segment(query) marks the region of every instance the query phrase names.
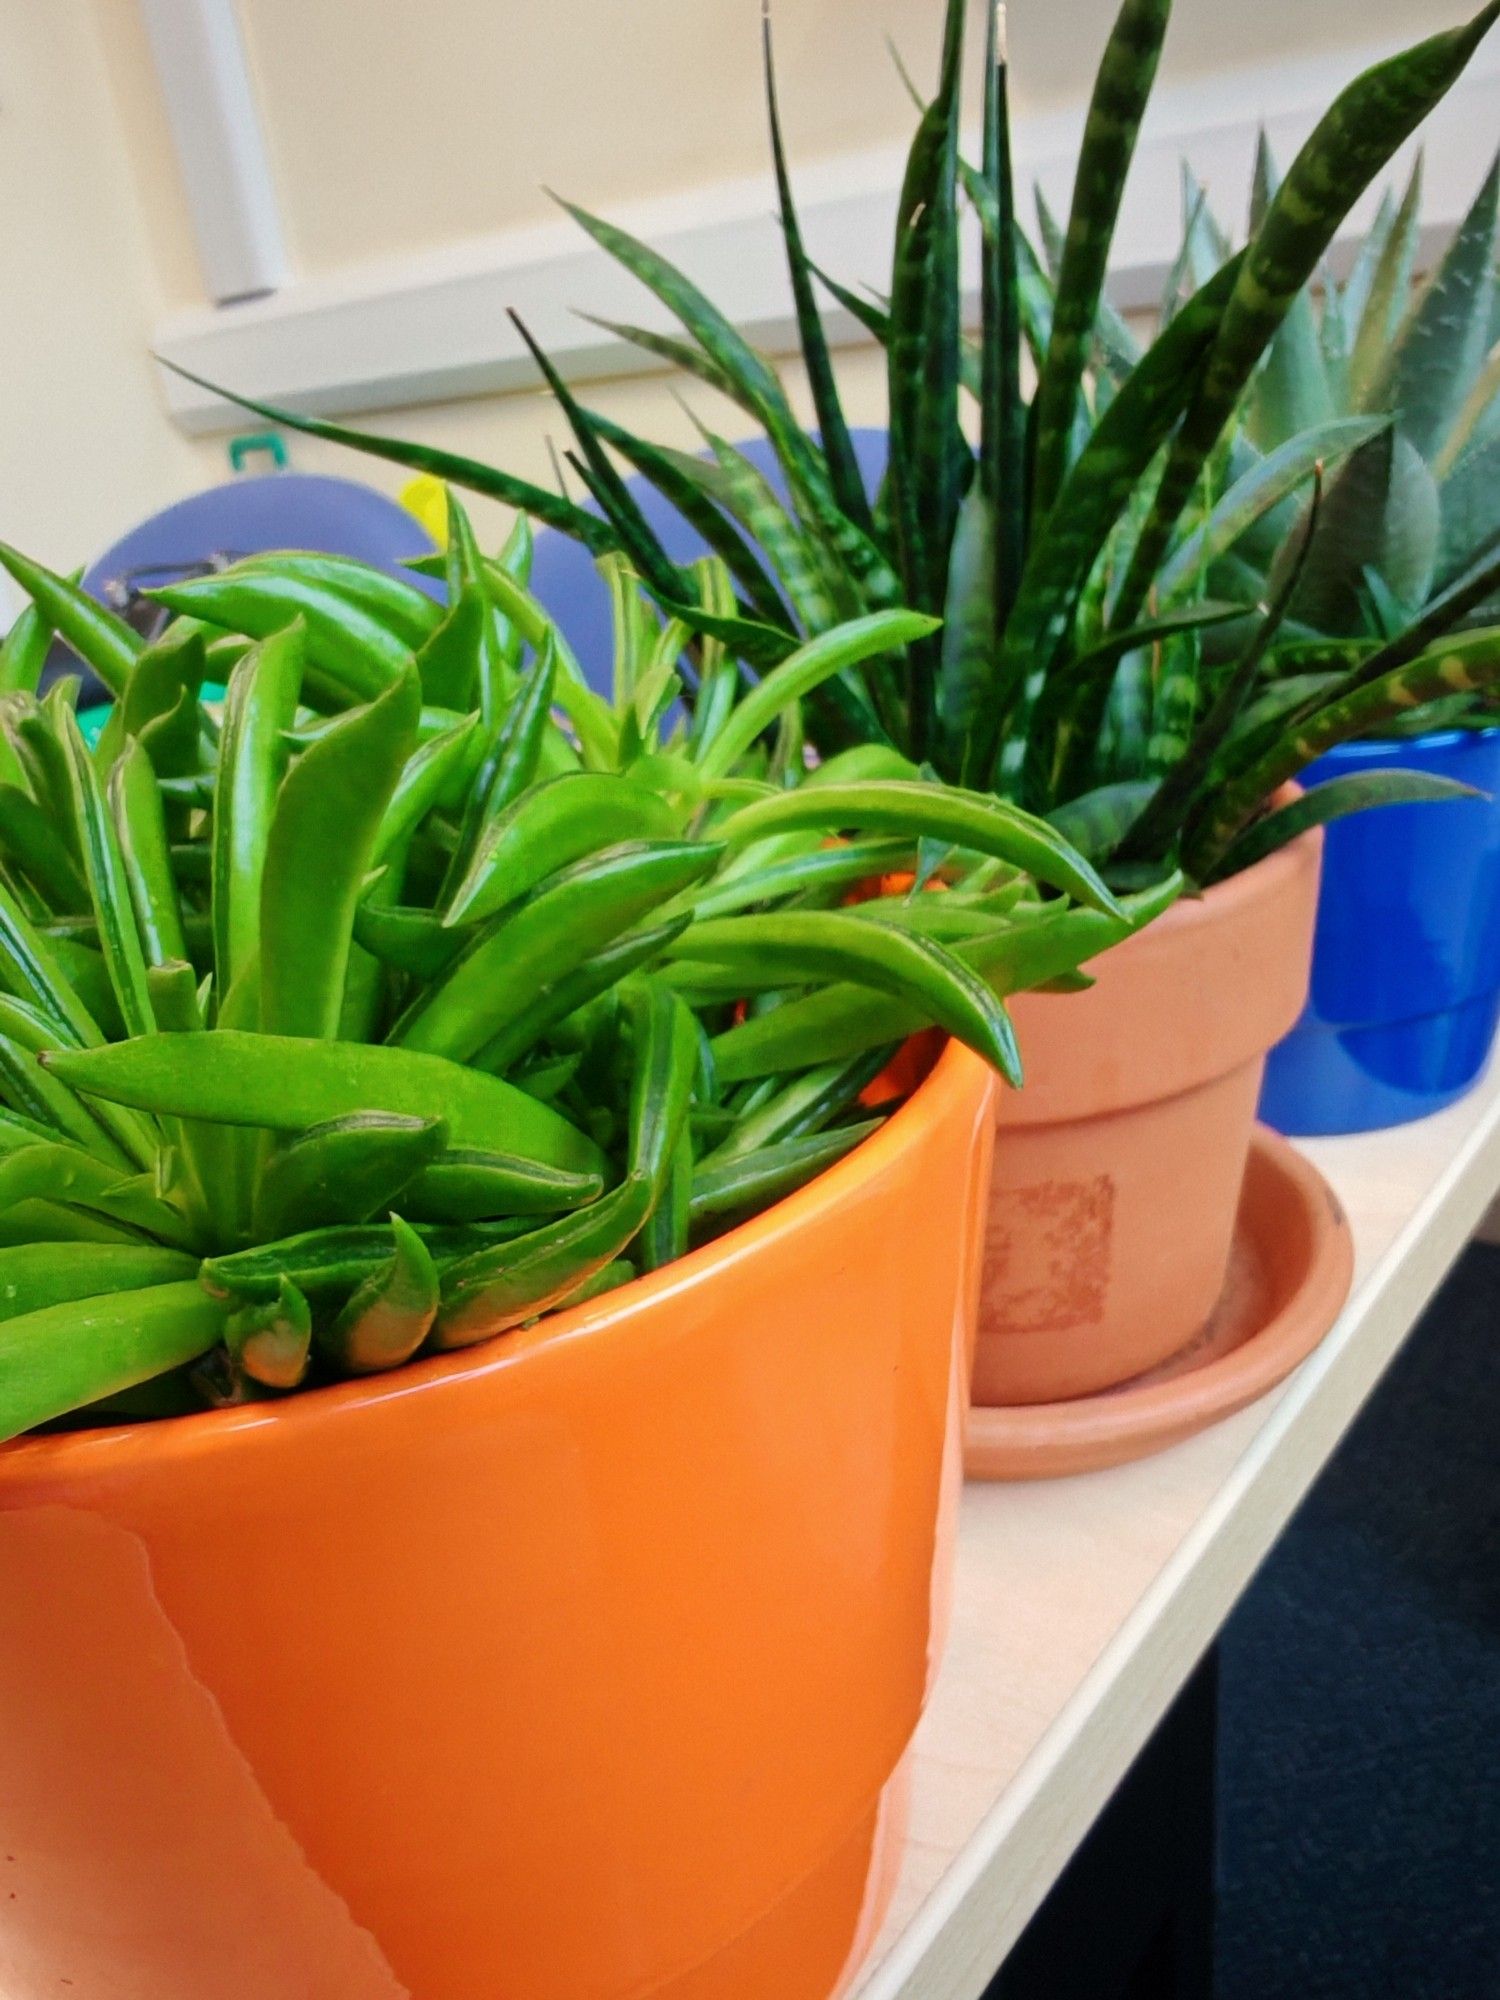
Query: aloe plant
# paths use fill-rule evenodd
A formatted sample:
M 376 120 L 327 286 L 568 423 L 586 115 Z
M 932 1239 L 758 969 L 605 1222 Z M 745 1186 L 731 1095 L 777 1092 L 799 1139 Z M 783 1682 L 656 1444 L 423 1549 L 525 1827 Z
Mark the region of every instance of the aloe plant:
M 1274 672 L 1313 677 L 1330 692 L 1345 676 L 1415 656 L 1446 635 L 1494 628 L 1500 621 L 1500 162 L 1492 164 L 1466 216 L 1422 286 L 1412 290 L 1421 208 L 1422 165 L 1419 158 L 1400 199 L 1388 191 L 1343 283 L 1323 273 L 1319 297 L 1305 290 L 1278 331 L 1245 400 L 1222 483 L 1260 460 L 1295 448 L 1308 427 L 1341 420 L 1378 424 L 1333 475 L 1283 633 L 1268 662 Z M 1236 543 L 1231 563 L 1208 561 L 1205 586 L 1216 596 L 1257 595 L 1285 574 L 1306 523 L 1286 500 Z M 1484 691 L 1444 696 L 1380 726 L 1400 734 L 1442 725 L 1494 726 L 1498 710 Z M 1264 206 L 1275 186 L 1274 165 L 1263 141 L 1256 166 L 1256 205 Z M 1178 559 L 1162 576 L 1169 594 L 1196 585 L 1195 565 Z
M 1371 681 L 1382 715 L 1408 707 L 1416 657 L 1348 666 L 1276 734 L 1261 675 L 1275 630 L 1241 637 L 1239 660 L 1217 671 L 1203 638 L 1244 604 L 1205 597 L 1200 576 L 1306 489 L 1319 462 L 1334 466 L 1385 428 L 1374 420 L 1331 416 L 1287 445 L 1249 460 L 1224 509 L 1195 521 L 1195 503 L 1214 485 L 1236 411 L 1300 320 L 1303 292 L 1350 207 L 1459 74 L 1500 10 L 1492 0 L 1469 22 L 1368 71 L 1340 95 L 1259 213 L 1246 249 L 1222 258 L 1204 219 L 1173 310 L 1151 345 L 1139 353 L 1102 295 L 1118 205 L 1169 18 L 1169 0 L 1123 0 L 1099 70 L 1053 282 L 1017 224 L 1009 143 L 1007 58 L 992 15 L 985 60 L 982 159 L 972 166 L 959 153 L 966 0 L 948 0 L 937 91 L 922 110 L 901 190 L 888 296 L 867 300 L 812 264 L 798 222 L 766 40 L 771 140 L 791 287 L 819 429 L 802 428 L 775 371 L 685 274 L 627 232 L 575 206 L 568 212 L 679 321 L 681 335 L 614 329 L 730 399 L 771 441 L 785 488 L 779 495 L 730 440 L 704 427 L 701 459 L 649 442 L 589 410 L 534 347 L 576 437 L 571 463 L 593 504 L 588 508 L 467 460 L 239 399 L 269 418 L 432 472 L 523 507 L 599 552 L 625 555 L 669 614 L 761 674 L 842 621 L 902 606 L 943 622 L 836 675 L 808 695 L 809 730 L 822 756 L 879 745 L 945 781 L 993 793 L 1067 825 L 1122 881 L 1160 875 L 1181 857 L 1204 882 L 1221 873 L 1271 796 L 1263 790 L 1231 826 L 1218 805 L 1227 784 L 1281 765 L 1286 744 L 1318 739 L 1356 685 Z M 890 466 L 877 495 L 862 491 L 817 299 L 822 286 L 883 343 L 888 359 Z M 731 575 L 733 595 L 707 609 L 651 531 L 618 468 L 622 460 L 681 509 Z M 963 332 L 958 247 L 966 204 L 977 212 L 983 248 L 978 343 Z M 1322 801 L 1329 812 L 1424 789 L 1388 774 Z M 1500 645 L 1466 650 L 1452 672 L 1479 688 L 1500 674 Z M 1028 403 L 1020 364 L 1027 345 L 1039 380 Z M 1298 547 L 1303 586 L 1311 589 L 1318 555 Z M 1273 593 L 1263 615 L 1286 618 L 1284 594 Z M 964 427 L 976 402 L 977 449 Z
M 529 525 L 489 559 L 454 500 L 445 602 L 346 558 L 266 556 L 156 593 L 172 620 L 151 645 L 65 580 L 5 549 L 33 603 L 0 663 L 0 1438 L 49 1422 L 141 1419 L 284 1394 L 484 1339 L 675 1258 L 835 1162 L 887 1114 L 861 1099 L 908 1035 L 935 1023 L 1019 1077 L 1004 993 L 1061 978 L 1159 908 L 1176 884 L 1121 906 L 1055 828 L 989 796 L 932 786 L 893 751 L 859 748 L 807 772 L 800 704 L 842 672 L 926 635 L 932 620 L 901 609 L 870 613 L 809 640 L 749 690 L 720 642 L 695 647 L 692 715 L 678 701 L 687 624 L 655 613 L 622 558 L 605 558 L 617 612 L 614 699 L 598 696 L 528 588 Z M 37 700 L 38 673 L 54 633 L 109 683 L 115 703 L 91 746 L 65 681 Z M 729 572 L 711 560 L 687 576 L 694 605 L 732 602 Z M 202 698 L 209 658 L 230 668 L 223 703 Z M 892 874 L 911 891 L 850 901 Z

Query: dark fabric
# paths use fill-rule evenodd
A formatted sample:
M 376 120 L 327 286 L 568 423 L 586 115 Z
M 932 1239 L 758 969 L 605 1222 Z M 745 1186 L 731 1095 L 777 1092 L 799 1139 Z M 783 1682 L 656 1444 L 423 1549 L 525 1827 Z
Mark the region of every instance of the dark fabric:
M 1500 2000 L 1500 1249 L 1475 1245 L 1465 1254 L 1228 1625 L 1222 1647 L 1220 1903 L 1217 2000 Z

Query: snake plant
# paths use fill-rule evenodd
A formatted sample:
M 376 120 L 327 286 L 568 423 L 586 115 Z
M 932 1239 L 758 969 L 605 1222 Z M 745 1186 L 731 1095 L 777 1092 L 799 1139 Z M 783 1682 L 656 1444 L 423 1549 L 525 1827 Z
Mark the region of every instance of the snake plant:
M 528 589 L 529 527 L 489 560 L 454 501 L 444 600 L 348 559 L 296 554 L 257 558 L 156 593 L 173 618 L 152 644 L 64 579 L 5 549 L 32 605 L 0 659 L 0 1438 L 53 1421 L 125 1421 L 272 1396 L 476 1342 L 675 1258 L 834 1162 L 886 1115 L 870 1091 L 908 1035 L 936 1023 L 1019 1077 L 1003 993 L 1059 979 L 1158 909 L 1175 884 L 1121 906 L 1056 830 L 991 796 L 932 786 L 893 752 L 857 748 L 807 773 L 800 703 L 841 671 L 927 634 L 923 613 L 879 610 L 813 638 L 747 691 L 722 644 L 699 645 L 692 716 L 677 701 L 686 624 L 654 613 L 621 560 L 607 561 L 618 615 L 614 700 L 599 697 Z M 37 699 L 40 661 L 57 634 L 112 688 L 113 710 L 91 746 L 65 680 Z M 694 601 L 730 602 L 728 575 L 713 561 L 693 573 Z M 210 658 L 229 681 L 222 704 L 201 698 Z M 894 893 L 855 900 L 892 876 Z
M 575 433 L 572 464 L 592 508 L 467 460 L 238 399 L 270 418 L 443 476 L 518 505 L 595 550 L 624 553 L 669 614 L 762 673 L 841 621 L 904 605 L 942 623 L 833 677 L 808 697 L 810 731 L 825 757 L 861 743 L 885 747 L 944 780 L 993 794 L 1055 819 L 1122 880 L 1157 877 L 1179 859 L 1205 883 L 1319 817 L 1430 788 L 1391 773 L 1372 775 L 1260 827 L 1276 787 L 1352 721 L 1376 727 L 1431 693 L 1487 686 L 1500 672 L 1500 645 L 1474 641 L 1360 662 L 1288 717 L 1265 700 L 1265 657 L 1289 608 L 1278 590 L 1222 672 L 1206 670 L 1204 635 L 1241 608 L 1192 590 L 1168 604 L 1162 581 L 1174 563 L 1191 582 L 1206 556 L 1191 510 L 1225 447 L 1225 434 L 1351 206 L 1458 76 L 1500 11 L 1500 1 L 1358 77 L 1336 100 L 1258 216 L 1248 246 L 1207 274 L 1140 354 L 1102 296 L 1119 203 L 1167 26 L 1170 0 L 1123 0 L 1097 76 L 1054 284 L 1015 219 L 1005 49 L 992 17 L 985 62 L 982 159 L 970 166 L 958 147 L 967 0 L 948 0 L 938 84 L 908 153 L 887 296 L 870 300 L 819 270 L 803 243 L 781 136 L 767 30 L 767 84 L 781 224 L 817 431 L 801 426 L 776 373 L 682 271 L 621 229 L 576 207 L 569 211 L 679 322 L 681 334 L 615 328 L 739 406 L 774 446 L 785 493 L 777 493 L 727 437 L 705 426 L 703 459 L 655 445 L 586 408 L 535 344 L 532 348 Z M 883 345 L 888 359 L 889 468 L 877 495 L 862 487 L 817 299 L 821 285 Z M 1370 421 L 1331 418 L 1257 461 L 1211 532 L 1227 547 L 1375 432 Z M 650 529 L 618 468 L 623 460 L 692 522 L 734 580 L 728 607 L 707 611 Z M 978 213 L 982 268 L 978 340 L 964 334 L 958 252 L 965 201 Z M 1038 379 L 1028 399 L 1021 364 L 1027 347 Z M 1317 572 L 1299 548 L 1299 589 Z

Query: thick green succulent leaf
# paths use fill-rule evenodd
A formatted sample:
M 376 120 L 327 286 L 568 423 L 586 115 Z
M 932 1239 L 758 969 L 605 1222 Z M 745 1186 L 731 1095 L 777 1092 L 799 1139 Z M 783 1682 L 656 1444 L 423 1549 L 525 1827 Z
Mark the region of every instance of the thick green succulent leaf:
M 1466 26 L 1435 35 L 1363 73 L 1341 93 L 1293 162 L 1246 254 L 1206 364 L 1162 476 L 1152 513 L 1141 535 L 1120 599 L 1127 617 L 1144 601 L 1173 531 L 1224 428 L 1277 327 L 1326 252 L 1344 216 L 1380 169 L 1457 79 L 1500 12 L 1500 0 L 1491 0 Z
M 1036 442 L 1032 502 L 1038 520 L 1046 520 L 1064 485 L 1076 406 L 1094 338 L 1099 303 L 1125 180 L 1153 82 L 1170 11 L 1170 0 L 1123 0 L 1097 75 L 1080 152 L 1066 240 L 1058 274 L 1050 345 L 1038 388 L 1035 409 Z
M 126 622 L 84 593 L 77 583 L 50 570 L 0 542 L 0 563 L 27 593 L 40 616 L 99 677 L 116 697 L 123 693 L 146 643 Z
M 1020 1082 L 1019 1058 L 1007 1013 L 994 991 L 964 961 L 939 943 L 880 921 L 865 909 L 856 914 L 793 912 L 712 919 L 694 926 L 669 949 L 679 957 L 762 973 L 773 967 L 789 986 L 845 979 L 917 1005 L 928 1017 L 973 1048 L 1012 1082 Z
M 1496 277 L 1497 226 L 1500 222 L 1500 160 L 1498 156 L 1440 263 L 1408 311 L 1398 335 L 1364 397 L 1365 408 L 1391 412 L 1400 431 L 1428 461 L 1434 460 L 1440 451 L 1486 356 Z
M 1500 432 L 1466 453 L 1453 468 L 1441 488 L 1441 529 L 1437 579 L 1440 585 L 1454 581 L 1485 551 L 1500 543 Z
M 1365 299 L 1358 318 L 1349 371 L 1350 395 L 1357 407 L 1384 363 L 1397 328 L 1409 308 L 1420 226 L 1424 173 L 1424 157 L 1419 150 L 1402 197 L 1367 276 Z
M 1247 406 L 1246 427 L 1253 442 L 1264 452 L 1332 419 L 1334 408 L 1312 295 L 1305 287 L 1297 293 L 1270 339 Z M 1255 180 L 1258 213 L 1264 215 L 1273 201 L 1278 181 L 1267 137 L 1262 129 L 1257 149 Z
M 1230 487 L 1201 524 L 1185 537 L 1158 573 L 1158 596 L 1165 602 L 1194 585 L 1218 559 L 1227 553 L 1263 518 L 1289 498 L 1311 479 L 1320 463 L 1328 467 L 1349 455 L 1388 427 L 1389 419 L 1379 416 L 1333 418 L 1301 436 L 1291 438 L 1251 465 Z
M 1291 609 L 1291 617 L 1321 633 L 1357 636 L 1367 631 L 1367 572 L 1374 572 L 1402 604 L 1420 605 L 1430 589 L 1437 555 L 1440 513 L 1437 490 L 1425 462 L 1407 439 L 1387 428 L 1348 457 L 1329 485 L 1315 535 Z M 1273 588 L 1297 557 L 1301 534 L 1294 532 L 1272 568 Z
M 1215 881 L 1244 870 L 1312 828 L 1326 825 L 1363 810 L 1402 804 L 1484 798 L 1484 794 L 1453 779 L 1417 771 L 1383 770 L 1350 774 L 1311 788 L 1298 798 L 1264 816 L 1240 836 L 1219 859 L 1210 878 Z

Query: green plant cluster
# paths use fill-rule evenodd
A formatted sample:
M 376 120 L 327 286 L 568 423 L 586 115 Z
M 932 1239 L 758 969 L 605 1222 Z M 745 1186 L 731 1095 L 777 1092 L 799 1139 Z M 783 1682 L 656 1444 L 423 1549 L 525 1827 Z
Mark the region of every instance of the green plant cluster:
M 1421 216 L 1422 163 L 1419 157 L 1400 201 L 1388 190 L 1342 284 L 1330 273 L 1298 297 L 1272 340 L 1223 457 L 1223 475 L 1207 506 L 1210 521 L 1235 509 L 1234 488 L 1305 439 L 1358 436 L 1359 441 L 1331 477 L 1314 535 L 1267 667 L 1288 683 L 1285 700 L 1325 698 L 1345 675 L 1414 655 L 1444 636 L 1500 626 L 1500 161 L 1492 166 L 1464 220 L 1423 284 L 1413 291 Z M 1211 595 L 1252 604 L 1276 590 L 1294 562 L 1307 517 L 1286 499 L 1220 554 L 1210 529 L 1206 586 Z M 1452 694 L 1381 725 L 1388 732 L 1495 725 L 1495 697 L 1484 691 Z M 1189 187 L 1182 265 L 1202 273 L 1229 252 L 1199 189 Z M 1275 168 L 1263 142 L 1258 159 L 1252 222 L 1275 193 Z M 1175 585 L 1189 567 L 1179 558 L 1164 580 Z
M 928 632 L 922 613 L 882 610 L 815 637 L 750 688 L 717 641 L 695 646 L 692 716 L 678 702 L 688 625 L 656 614 L 622 561 L 607 561 L 617 612 L 614 700 L 599 696 L 527 587 L 532 539 L 523 519 L 499 558 L 486 558 L 454 501 L 445 599 L 342 557 L 273 554 L 157 592 L 173 619 L 151 645 L 69 582 L 8 549 L 0 557 L 33 601 L 0 650 L 0 1438 L 79 1414 L 86 1423 L 159 1415 L 280 1394 L 477 1341 L 673 1260 L 832 1164 L 881 1120 L 860 1099 L 914 1029 L 941 1025 L 1013 1078 L 1020 1074 L 1003 993 L 1060 979 L 1164 905 L 1176 884 L 1121 906 L 1054 828 L 989 796 L 928 785 L 897 753 L 861 746 L 808 771 L 800 705 L 842 672 Z M 37 699 L 41 662 L 57 634 L 107 682 L 114 705 L 95 745 L 84 740 L 69 680 Z M 694 601 L 725 602 L 729 578 L 713 560 L 693 572 Z M 894 872 L 912 878 L 913 893 L 850 904 L 853 891 Z M 209 673 L 228 680 L 223 704 L 201 697 Z M 916 893 L 939 870 L 945 894 Z
M 907 160 L 887 295 L 865 299 L 811 262 L 798 222 L 766 46 L 772 142 L 789 273 L 818 428 L 802 427 L 775 372 L 691 280 L 637 238 L 575 207 L 569 211 L 679 322 L 679 335 L 620 326 L 614 330 L 738 405 L 775 447 L 785 500 L 726 437 L 705 427 L 705 459 L 657 446 L 588 409 L 532 344 L 575 434 L 570 461 L 594 509 L 474 461 L 250 403 L 264 415 L 501 497 L 601 552 L 623 552 L 665 608 L 760 672 L 845 619 L 905 605 L 942 623 L 829 681 L 809 702 L 810 733 L 825 756 L 859 743 L 888 746 L 944 781 L 991 792 L 1055 820 L 1121 884 L 1155 878 L 1178 863 L 1201 884 L 1243 867 L 1308 826 L 1368 804 L 1451 793 L 1437 780 L 1369 772 L 1278 809 L 1283 784 L 1337 741 L 1387 728 L 1418 706 L 1486 692 L 1500 676 L 1500 633 L 1457 635 L 1431 613 L 1310 682 L 1268 662 L 1294 611 L 1306 617 L 1360 476 L 1410 441 L 1383 417 L 1324 415 L 1280 443 L 1270 438 L 1271 383 L 1295 378 L 1307 332 L 1306 291 L 1352 206 L 1459 75 L 1500 11 L 1500 2 L 1360 75 L 1331 106 L 1277 188 L 1265 187 L 1247 247 L 1182 270 L 1184 297 L 1143 352 L 1109 307 L 1102 290 L 1123 187 L 1169 20 L 1170 0 L 1123 0 L 1098 73 L 1054 276 L 1034 254 L 1016 219 L 1009 139 L 1007 61 L 992 24 L 985 60 L 982 160 L 972 166 L 959 154 L 966 0 L 949 0 L 937 92 L 925 107 Z M 820 285 L 881 342 L 888 360 L 889 467 L 878 495 L 862 487 L 818 304 Z M 1205 580 L 1246 564 L 1243 548 L 1339 459 L 1348 461 L 1324 497 L 1328 531 L 1296 535 L 1246 630 L 1244 595 L 1210 597 Z M 618 461 L 632 466 L 691 521 L 734 579 L 731 606 L 705 611 L 631 498 Z M 964 333 L 958 250 L 965 202 L 978 215 L 983 269 L 978 339 Z M 1022 386 L 1028 352 L 1037 387 Z M 1234 646 L 1207 643 L 1221 626 Z

